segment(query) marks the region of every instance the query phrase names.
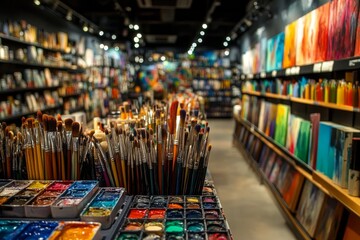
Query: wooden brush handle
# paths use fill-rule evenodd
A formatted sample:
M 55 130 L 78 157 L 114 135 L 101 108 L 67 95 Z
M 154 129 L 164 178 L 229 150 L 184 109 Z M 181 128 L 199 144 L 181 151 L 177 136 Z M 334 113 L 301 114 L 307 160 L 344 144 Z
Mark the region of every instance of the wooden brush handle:
M 51 152 L 51 157 L 52 167 L 52 171 L 53 179 L 56 180 L 58 179 L 57 169 L 57 165 L 56 152 Z
M 51 156 L 51 152 L 45 152 L 45 178 L 46 180 L 50 180 L 53 179 L 52 172 L 52 165 Z

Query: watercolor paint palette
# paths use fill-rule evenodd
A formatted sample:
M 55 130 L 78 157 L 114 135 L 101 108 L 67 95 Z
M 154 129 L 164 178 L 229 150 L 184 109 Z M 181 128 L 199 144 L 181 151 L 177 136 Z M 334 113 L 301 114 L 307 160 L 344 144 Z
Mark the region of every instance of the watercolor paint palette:
M 25 216 L 29 218 L 46 218 L 51 217 L 51 206 L 66 189 L 70 187 L 73 182 L 74 181 L 55 181 L 49 185 L 45 190 L 38 194 L 38 195 L 25 205 Z
M 118 234 L 116 239 L 120 240 L 127 239 L 217 239 L 231 239 L 228 225 L 223 214 L 221 204 L 216 196 L 148 196 L 138 195 L 133 198 L 132 203 Z
M 102 229 L 107 229 L 111 227 L 114 221 L 117 214 L 124 202 L 125 198 L 125 188 L 113 188 L 107 187 L 105 188 L 100 188 L 97 194 L 92 200 L 85 208 L 80 215 L 81 221 L 93 222 L 97 222 L 101 223 Z
M 59 222 L 55 221 L 30 221 L 0 220 L 0 239 L 14 240 L 21 239 L 81 239 L 85 240 L 100 239 L 99 232 L 101 224 L 97 223 L 90 223 L 66 221 Z
M 76 181 L 60 195 L 57 199 L 51 206 L 51 213 L 53 218 L 61 218 L 65 219 L 78 218 L 80 213 L 88 202 L 89 202 L 96 192 L 97 192 L 99 183 L 96 181 Z
M 25 215 L 25 204 L 29 202 L 51 183 L 51 181 L 32 181 L 31 183 L 21 190 L 19 191 L 15 194 L 7 199 L 6 201 L 2 203 L 1 208 L 0 206 L 2 216 L 17 217 L 24 217 Z

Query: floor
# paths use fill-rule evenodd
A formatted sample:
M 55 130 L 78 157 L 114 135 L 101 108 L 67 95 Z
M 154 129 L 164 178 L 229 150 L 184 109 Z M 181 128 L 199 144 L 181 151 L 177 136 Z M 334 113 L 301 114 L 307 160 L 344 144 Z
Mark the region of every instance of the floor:
M 269 192 L 264 185 L 260 185 L 258 178 L 252 171 L 242 155 L 236 148 L 232 146 L 232 136 L 235 123 L 234 119 L 216 120 L 209 120 L 210 132 L 210 143 L 213 145 L 209 165 L 210 173 L 214 181 L 215 187 L 219 196 L 234 239 L 263 240 L 270 240 L 275 239 L 289 240 L 296 239 L 284 219 Z

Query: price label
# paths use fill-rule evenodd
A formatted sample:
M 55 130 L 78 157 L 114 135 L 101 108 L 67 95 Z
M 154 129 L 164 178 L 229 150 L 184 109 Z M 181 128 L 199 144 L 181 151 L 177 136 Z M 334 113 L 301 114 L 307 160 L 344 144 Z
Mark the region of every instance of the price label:
M 285 75 L 287 76 L 291 75 L 291 68 L 287 68 L 285 71 Z
M 260 75 L 261 78 L 266 78 L 266 72 L 261 72 Z
M 253 74 L 248 74 L 247 77 L 249 79 L 253 79 Z
M 327 62 L 323 62 L 322 65 L 321 71 L 324 72 L 332 72 L 333 70 L 334 61 L 325 61 Z
M 299 75 L 300 73 L 301 67 L 299 66 L 297 67 L 296 68 L 296 75 Z
M 297 68 L 296 67 L 292 67 L 291 70 L 291 75 L 296 75 Z
M 313 66 L 313 72 L 316 73 L 320 73 L 322 69 L 322 63 L 315 63 Z
M 273 76 L 271 77 L 276 77 L 277 75 L 277 71 L 275 70 L 273 70 L 271 74 Z
M 349 65 L 350 67 L 354 67 L 358 64 L 360 63 L 360 58 L 355 59 L 349 60 Z

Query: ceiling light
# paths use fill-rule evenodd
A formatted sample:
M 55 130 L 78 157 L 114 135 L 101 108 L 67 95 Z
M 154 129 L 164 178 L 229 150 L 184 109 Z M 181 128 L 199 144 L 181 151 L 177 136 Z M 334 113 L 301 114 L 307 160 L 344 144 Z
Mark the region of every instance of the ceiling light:
M 139 44 L 137 43 L 135 43 L 134 46 L 135 48 L 139 48 Z
M 119 47 L 117 45 L 115 48 L 115 51 L 119 51 Z
M 253 4 L 254 4 L 255 7 L 257 4 L 258 4 L 256 0 Z
M 135 24 L 134 26 L 134 30 L 139 30 L 139 25 Z
M 102 50 L 104 48 L 104 44 L 101 44 L 99 45 Z
M 148 59 L 149 62 L 152 62 L 153 60 L 152 56 L 151 58 L 150 56 Z
M 139 38 L 138 37 L 134 37 L 134 42 L 137 43 L 139 42 Z
M 202 43 L 203 39 L 202 41 L 202 38 L 198 38 L 198 42 L 201 43 Z
M 99 36 L 103 36 L 104 34 L 104 32 L 103 31 L 99 31 Z
M 230 36 L 227 36 L 226 39 L 226 41 L 230 41 L 231 40 Z
M 34 0 L 34 4 L 38 6 L 42 3 L 38 0 Z
M 207 29 L 208 25 L 207 27 L 207 24 L 203 23 L 205 24 L 202 24 L 202 28 L 205 29 Z
M 202 30 L 200 33 L 201 36 L 204 36 L 205 34 L 204 30 L 203 32 Z
M 84 25 L 83 27 L 83 31 L 86 32 L 89 30 L 87 26 L 88 25 Z
M 189 50 L 187 53 L 189 54 L 187 55 L 191 55 L 192 53 L 193 52 Z
M 69 10 L 67 13 L 66 18 L 66 20 L 71 21 L 72 21 L 72 11 Z
M 124 9 L 129 12 L 132 10 L 131 7 L 129 7 L 129 6 Z
M 139 61 L 139 63 L 143 63 L 144 59 L 143 61 L 143 58 L 140 58 Z
M 135 62 L 139 62 L 139 57 L 137 55 L 135 58 Z
M 160 60 L 161 58 L 161 61 L 165 61 L 166 59 L 166 57 L 165 56 L 161 56 Z
M 90 25 L 89 30 L 89 32 L 92 33 L 94 32 L 93 26 L 92 28 Z
M 116 38 L 117 38 L 115 34 L 114 34 L 111 36 L 112 40 L 116 40 Z
M 223 42 L 223 46 L 226 47 L 228 46 L 228 42 Z
M 229 50 L 225 50 L 224 53 L 225 56 L 228 56 L 229 54 Z
M 106 44 L 104 47 L 105 52 L 106 51 L 108 50 L 108 46 Z
M 129 24 L 129 29 L 133 29 L 134 28 L 133 24 Z
M 196 43 L 192 43 L 192 47 L 196 47 L 198 45 Z
M 137 35 L 138 38 L 141 38 L 142 36 L 141 32 L 140 34 L 139 32 Z

